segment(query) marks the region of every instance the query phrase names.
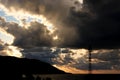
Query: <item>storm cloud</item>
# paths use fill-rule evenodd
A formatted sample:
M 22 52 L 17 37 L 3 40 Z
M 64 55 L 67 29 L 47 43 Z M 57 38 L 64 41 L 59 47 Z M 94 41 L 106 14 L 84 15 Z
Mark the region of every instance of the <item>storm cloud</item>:
M 45 26 L 35 21 L 31 22 L 29 27 L 30 27 L 29 29 L 25 29 L 25 27 L 22 27 L 17 24 L 18 23 L 12 22 L 6 22 L 6 20 L 2 18 L 0 19 L 2 23 L 0 24 L 1 28 L 5 30 L 7 32 L 12 34 L 15 39 L 12 43 L 14 44 L 12 45 L 18 46 L 24 48 L 28 47 L 26 48 L 28 48 L 36 46 L 48 46 L 55 45 L 51 42 L 53 42 L 52 39 L 52 38 L 49 34 L 49 32 Z M 9 39 L 8 40 L 9 42 Z
M 93 48 L 119 48 L 120 43 L 119 45 L 120 37 L 119 39 L 120 34 L 119 31 L 120 19 L 119 15 L 120 11 L 120 4 L 119 6 L 120 1 L 116 0 L 117 1 L 111 0 L 83 0 L 87 2 L 84 4 L 88 5 L 85 7 L 86 11 L 82 13 L 80 12 L 75 12 L 72 14 L 73 18 L 72 16 L 72 21 L 69 22 L 74 22 L 75 20 L 75 24 L 78 30 L 78 34 L 80 34 L 80 36 L 78 40 L 78 41 L 75 42 L 79 44 L 75 46 L 81 47 L 81 45 L 86 46 L 89 44 L 91 44 Z M 79 41 L 82 40 L 81 42 Z
M 16 0 L 12 1 L 8 0 L 1 0 L 1 4 L 5 6 L 6 8 L 12 12 L 12 10 L 17 11 L 22 10 L 34 15 L 44 15 L 50 22 L 54 24 L 57 29 L 56 33 L 60 38 L 59 42 L 62 43 L 58 45 L 61 47 L 66 47 L 83 48 L 87 48 L 90 43 L 94 49 L 103 49 L 108 48 L 106 49 L 115 48 L 119 48 L 120 46 L 119 42 L 120 40 L 119 35 L 120 37 L 119 29 L 120 21 L 119 17 L 120 9 L 120 4 L 119 6 L 120 1 L 118 0 L 95 0 L 84 0 L 84 3 L 82 4 L 78 3 L 73 0 L 73 2 L 67 0 L 66 2 L 62 0 L 55 0 L 54 2 L 50 0 L 36 0 L 33 4 L 33 0 Z M 49 41 L 51 40 L 47 40 L 45 41 Z

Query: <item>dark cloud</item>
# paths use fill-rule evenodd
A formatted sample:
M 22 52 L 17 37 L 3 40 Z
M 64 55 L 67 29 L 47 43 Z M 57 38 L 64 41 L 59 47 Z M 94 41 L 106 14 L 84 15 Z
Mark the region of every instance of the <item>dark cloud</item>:
M 50 0 L 36 0 L 33 4 L 33 0 L 16 0 L 12 1 L 8 0 L 1 0 L 1 3 L 6 6 L 10 11 L 11 7 L 15 9 L 16 11 L 20 9 L 30 12 L 31 14 L 35 14 L 39 15 L 41 14 L 47 17 L 47 19 L 51 21 L 58 29 L 57 33 L 61 39 L 59 42 L 60 42 L 59 46 L 63 47 L 86 48 L 90 44 L 92 45 L 94 49 L 105 48 L 119 48 L 120 38 L 119 39 L 120 34 L 119 32 L 120 18 L 119 13 L 120 15 L 120 4 L 119 6 L 120 1 L 118 0 L 84 0 L 83 8 L 82 9 L 78 9 L 80 6 L 81 5 L 77 3 L 79 2 L 74 2 L 72 3 L 68 1 L 69 3 L 70 4 L 66 6 L 66 3 L 62 0 L 55 0 L 54 2 Z
M 120 53 L 119 49 L 115 49 L 117 50 L 107 50 L 101 51 L 103 50 L 96 50 L 99 52 L 95 53 L 93 51 L 92 56 L 92 61 L 91 66 L 92 64 L 92 70 L 119 70 L 120 68 L 120 64 L 119 66 L 120 62 L 120 56 L 119 51 Z M 80 69 L 84 70 L 88 69 L 88 65 L 89 67 L 88 63 L 89 64 L 87 60 L 88 59 L 88 55 L 87 53 L 84 57 L 80 58 L 79 58 L 77 63 L 73 65 L 72 66 L 78 69 Z
M 13 45 L 18 46 L 24 48 L 28 48 L 36 46 L 50 46 L 54 45 L 53 42 L 52 36 L 49 35 L 49 31 L 47 30 L 46 26 L 43 25 L 39 23 L 34 21 L 30 23 L 30 25 L 28 29 L 25 29 L 25 27 L 22 27 L 17 24 L 18 23 L 12 22 L 6 22 L 4 18 L 0 18 L 0 20 L 2 23 L 1 22 L 0 27 L 7 31 L 7 32 L 11 34 L 15 37 L 15 41 L 14 41 Z
M 53 64 L 52 59 L 53 58 L 55 58 L 55 55 L 50 53 L 53 53 L 51 52 L 52 50 L 50 48 L 46 47 L 35 47 L 31 49 L 26 49 L 22 51 L 23 53 L 23 55 L 25 58 L 36 59 L 46 62 L 51 63 L 49 64 Z
M 26 28 L 21 27 L 16 24 L 18 26 L 15 26 L 15 24 L 10 26 L 8 26 L 10 27 L 6 30 L 15 36 L 16 38 L 14 44 L 14 45 L 22 47 L 26 47 L 26 48 L 30 47 L 39 46 L 51 46 L 53 41 L 52 42 L 52 37 L 48 34 L 49 32 L 45 26 L 37 22 L 33 22 L 29 23 L 31 24 L 29 29 L 24 29 Z
M 98 59 L 103 61 L 103 63 L 108 63 L 107 66 L 111 69 L 119 69 L 120 67 L 119 63 L 120 65 L 120 56 L 119 51 L 120 53 L 119 49 L 114 49 L 116 50 L 112 50 L 105 52 L 100 51 L 102 52 L 98 52 L 98 54 L 92 54 L 92 58 L 95 59 L 97 58 Z M 116 67 L 115 68 L 115 66 L 116 66 Z
M 75 25 L 73 26 L 77 28 L 78 39 L 74 43 L 70 43 L 69 46 L 73 47 L 83 47 L 87 48 L 87 47 L 90 43 L 93 47 L 94 48 L 119 48 L 119 42 L 120 40 L 119 35 L 120 37 L 119 29 L 120 21 L 119 16 L 120 10 L 119 5 L 120 1 L 116 0 L 117 1 L 109 0 L 105 0 L 107 1 L 101 0 L 98 1 L 94 0 L 86 0 L 85 6 L 86 5 L 88 5 L 83 8 L 83 11 L 79 12 L 80 11 L 76 12 L 73 7 L 72 9 L 71 7 L 71 14 L 68 20 L 68 24 Z
M 96 53 L 93 52 L 92 56 L 92 60 L 93 58 L 95 60 L 93 62 L 95 61 L 96 58 L 98 61 L 97 63 L 93 63 L 92 64 L 93 69 L 106 69 L 110 70 L 115 69 L 119 70 L 120 68 L 120 64 L 119 66 L 120 60 L 120 56 L 119 51 L 120 53 L 119 49 L 114 49 L 116 50 L 103 50 L 105 51 L 100 50 Z
M 31 43 L 32 45 L 35 45 L 35 46 L 50 46 L 52 41 L 52 37 L 48 35 L 48 32 L 50 32 L 47 30 L 46 27 L 36 22 L 34 23 L 35 22 L 31 23 L 31 27 L 29 28 L 27 35 L 24 37 L 29 38 L 27 39 L 28 40 L 28 44 L 30 44 Z M 25 44 L 27 41 L 25 41 Z M 22 38 L 23 39 L 23 38 Z M 23 40 L 24 41 L 24 40 Z M 30 42 L 29 42 L 30 41 Z

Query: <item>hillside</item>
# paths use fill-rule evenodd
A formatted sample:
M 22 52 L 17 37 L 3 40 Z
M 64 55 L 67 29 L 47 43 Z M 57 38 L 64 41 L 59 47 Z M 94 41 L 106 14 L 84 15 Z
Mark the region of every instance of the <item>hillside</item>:
M 17 80 L 18 80 L 18 76 L 20 79 L 23 74 L 27 75 L 38 74 L 67 74 L 63 71 L 59 70 L 56 68 L 47 63 L 43 62 L 42 61 L 33 59 L 19 58 L 7 56 L 0 56 L 0 70 L 1 68 L 0 72 L 1 76 L 0 74 L 0 78 L 5 78 L 14 79 L 16 76 Z
M 24 73 L 39 74 L 63 74 L 66 73 L 62 71 L 57 69 L 57 68 L 54 67 L 47 63 L 43 62 L 42 61 L 33 59 L 19 58 L 7 56 L 0 56 L 0 66 L 2 69 L 6 69 L 5 70 L 14 72 L 15 70 L 15 72 Z

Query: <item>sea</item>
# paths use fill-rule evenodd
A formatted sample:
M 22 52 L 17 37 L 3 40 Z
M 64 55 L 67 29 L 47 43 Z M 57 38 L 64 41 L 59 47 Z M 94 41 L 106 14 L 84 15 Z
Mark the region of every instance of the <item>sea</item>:
M 86 80 L 85 77 L 87 75 L 75 74 L 44 74 L 46 75 L 42 74 L 41 75 L 39 74 L 35 74 L 35 76 L 34 74 L 31 78 L 30 75 L 28 79 L 26 75 L 23 75 L 23 80 Z
M 120 80 L 120 75 L 118 74 L 44 74 L 46 75 L 42 74 L 41 75 L 39 74 L 34 74 L 36 75 L 32 75 L 32 77 L 26 78 L 24 78 L 28 76 L 23 75 L 23 80 Z

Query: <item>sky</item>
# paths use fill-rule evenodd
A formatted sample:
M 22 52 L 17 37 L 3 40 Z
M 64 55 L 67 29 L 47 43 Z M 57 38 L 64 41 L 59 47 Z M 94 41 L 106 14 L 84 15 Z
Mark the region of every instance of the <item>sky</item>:
M 92 65 L 93 73 L 120 73 L 120 64 L 119 66 L 120 60 L 120 37 L 119 39 L 120 33 L 119 29 L 120 23 L 120 15 L 119 17 L 120 9 L 119 0 L 54 0 L 54 2 L 51 0 L 0 0 L 0 55 L 5 56 L 14 56 L 20 58 L 24 58 L 22 57 L 41 60 L 47 62 L 56 67 L 62 70 L 72 73 L 87 73 L 88 71 L 88 46 L 91 45 L 92 47 Z

